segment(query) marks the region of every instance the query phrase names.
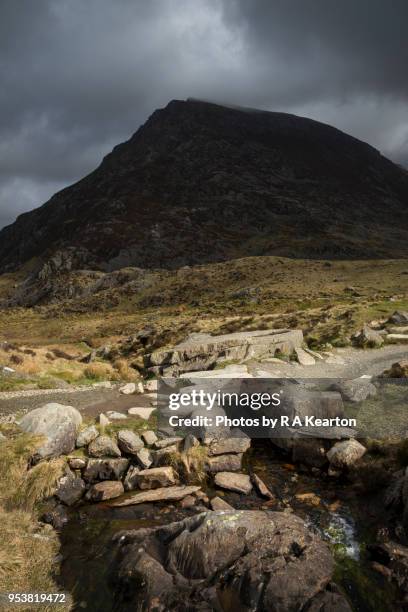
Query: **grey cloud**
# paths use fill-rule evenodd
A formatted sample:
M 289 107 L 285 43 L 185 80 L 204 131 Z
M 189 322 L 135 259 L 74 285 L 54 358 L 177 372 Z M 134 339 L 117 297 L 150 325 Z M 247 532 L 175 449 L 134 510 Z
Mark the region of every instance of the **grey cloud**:
M 408 126 L 406 66 L 408 62 L 408 43 L 403 31 L 407 22 L 408 4 L 403 0 L 387 3 L 382 0 L 224 0 L 86 0 L 1 0 L 0 13 L 0 225 L 13 220 L 18 213 L 42 203 L 57 189 L 76 180 L 93 169 L 115 144 L 129 137 L 155 108 L 163 106 L 171 99 L 192 96 L 218 101 L 300 113 L 331 123 L 370 142 L 398 161 L 407 161 Z

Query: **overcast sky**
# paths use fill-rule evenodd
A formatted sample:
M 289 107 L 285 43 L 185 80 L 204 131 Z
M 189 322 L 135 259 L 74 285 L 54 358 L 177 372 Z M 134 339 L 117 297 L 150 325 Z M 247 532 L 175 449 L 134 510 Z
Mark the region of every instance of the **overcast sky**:
M 266 109 L 293 112 L 332 124 L 372 144 L 396 161 L 408 165 L 408 0 L 0 0 L 0 227 L 13 221 L 17 215 L 43 203 L 56 191 L 91 171 L 114 145 L 130 137 L 154 110 L 175 98 L 196 97 Z

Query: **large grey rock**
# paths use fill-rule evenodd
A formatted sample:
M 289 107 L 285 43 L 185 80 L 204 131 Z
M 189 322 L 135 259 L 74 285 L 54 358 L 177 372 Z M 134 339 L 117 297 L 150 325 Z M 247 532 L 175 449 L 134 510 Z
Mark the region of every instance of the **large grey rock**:
M 80 431 L 77 437 L 76 442 L 76 447 L 83 447 L 89 445 L 94 439 L 98 437 L 99 432 L 95 425 L 91 425 Z
M 43 458 L 68 454 L 74 450 L 78 430 L 82 422 L 81 414 L 73 407 L 55 403 L 49 403 L 28 413 L 20 420 L 19 424 L 22 430 L 28 433 L 43 437 L 44 441 L 36 450 L 33 457 L 33 461 L 38 461 Z
M 327 453 L 327 457 L 332 467 L 340 469 L 344 468 L 348 468 L 354 465 L 358 460 L 362 458 L 366 451 L 366 448 L 356 440 L 352 439 L 336 443 Z
M 90 482 L 94 482 L 100 480 L 120 480 L 127 470 L 129 463 L 128 459 L 122 458 L 106 458 L 104 459 L 89 459 L 87 465 L 82 474 L 85 481 Z
M 109 436 L 105 435 L 100 435 L 88 445 L 88 454 L 92 457 L 120 457 L 121 453 L 116 443 Z
M 146 469 L 139 472 L 136 477 L 137 486 L 142 490 L 155 489 L 157 488 L 173 486 L 177 484 L 178 480 L 177 475 L 171 466 L 163 466 L 154 468 Z
M 72 475 L 66 475 L 59 480 L 58 487 L 55 494 L 57 498 L 65 504 L 71 506 L 78 502 L 81 499 L 85 492 L 85 482 L 80 478 L 73 477 Z
M 119 448 L 124 454 L 136 455 L 144 446 L 142 439 L 134 432 L 130 430 L 120 430 L 117 436 L 117 440 Z
M 339 392 L 343 400 L 355 403 L 362 401 L 370 397 L 374 397 L 377 393 L 377 389 L 369 379 L 358 378 L 351 380 L 340 380 L 332 385 L 332 389 Z
M 220 472 L 215 475 L 214 481 L 216 486 L 239 493 L 248 494 L 252 491 L 252 484 L 249 476 L 244 474 L 240 474 L 228 472 Z
M 391 317 L 389 318 L 389 322 L 396 325 L 408 325 L 408 312 L 406 311 L 395 311 Z
M 124 489 L 123 484 L 119 481 L 106 481 L 94 484 L 89 490 L 86 496 L 88 500 L 95 502 L 113 499 L 118 497 L 124 493 Z
M 378 332 L 365 325 L 360 331 L 353 335 L 352 340 L 354 345 L 363 348 L 369 348 L 380 347 L 384 344 L 384 339 L 382 335 Z
M 280 512 L 242 511 L 231 510 L 202 513 L 179 522 L 156 528 L 122 532 L 115 535 L 116 556 L 112 565 L 112 582 L 115 586 L 116 603 L 120 607 L 125 596 L 127 606 L 143 609 L 184 610 L 187 601 L 191 610 L 239 610 L 289 612 L 305 610 L 330 582 L 334 571 L 334 564 L 328 545 L 316 534 L 310 531 L 300 517 Z
M 156 373 L 164 373 L 168 375 L 178 375 L 185 372 L 205 371 L 224 361 L 239 361 L 250 358 L 262 359 L 274 356 L 276 352 L 289 355 L 296 347 L 300 347 L 303 342 L 303 335 L 301 330 L 263 330 L 240 332 L 217 336 L 212 336 L 208 334 L 194 334 L 172 349 L 155 351 L 146 357 L 145 365 Z

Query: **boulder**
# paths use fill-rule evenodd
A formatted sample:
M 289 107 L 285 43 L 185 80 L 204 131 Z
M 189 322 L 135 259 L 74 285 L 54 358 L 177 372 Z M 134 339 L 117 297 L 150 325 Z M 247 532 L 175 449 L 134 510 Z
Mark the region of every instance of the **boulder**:
M 73 477 L 72 475 L 67 475 L 62 477 L 59 481 L 57 490 L 55 494 L 58 499 L 66 505 L 71 506 L 78 502 L 81 499 L 85 492 L 85 482 L 80 478 Z
M 136 453 L 136 457 L 137 461 L 142 469 L 149 469 L 153 462 L 153 460 L 152 456 L 150 452 L 147 448 L 142 448 Z
M 210 505 L 212 510 L 217 511 L 229 511 L 234 510 L 234 508 L 220 497 L 216 496 L 210 500 Z
M 360 331 L 353 335 L 352 340 L 353 344 L 361 348 L 371 348 L 380 347 L 384 344 L 384 339 L 382 335 L 378 332 L 365 325 Z
M 23 431 L 42 437 L 43 441 L 36 450 L 33 456 L 33 461 L 36 462 L 44 458 L 68 454 L 74 450 L 78 431 L 82 422 L 81 414 L 75 408 L 56 403 L 50 403 L 29 412 L 20 420 L 19 425 Z
M 179 446 L 173 445 L 160 450 L 152 451 L 150 452 L 150 456 L 153 460 L 154 466 L 166 465 L 170 460 L 172 455 L 179 452 Z
M 144 447 L 144 444 L 141 438 L 134 432 L 130 430 L 119 430 L 117 437 L 117 441 L 119 449 L 125 454 L 136 455 L 138 451 Z
M 162 466 L 164 467 L 159 467 L 142 470 L 137 474 L 136 481 L 139 488 L 143 490 L 154 489 L 164 487 L 172 486 L 177 484 L 178 480 L 177 476 L 174 470 L 171 466 Z
M 158 439 L 156 435 L 153 431 L 149 430 L 148 430 L 141 433 L 141 437 L 146 445 L 148 446 L 152 446 Z
M 122 394 L 127 395 L 134 394 L 136 391 L 136 384 L 132 382 L 130 382 L 121 387 L 120 386 L 119 392 Z
M 331 467 L 340 469 L 344 468 L 348 468 L 354 465 L 358 460 L 362 458 L 366 451 L 366 448 L 355 439 L 338 442 L 326 453 Z
M 99 435 L 96 439 L 92 441 L 88 447 L 88 454 L 92 457 L 120 457 L 121 453 L 117 445 L 109 436 L 105 435 Z
M 173 376 L 189 372 L 194 378 L 194 372 L 211 370 L 217 364 L 227 361 L 239 361 L 250 358 L 263 359 L 274 356 L 277 351 L 288 356 L 296 347 L 300 347 L 303 342 L 303 335 L 301 330 L 276 329 L 278 330 L 262 330 L 238 332 L 219 336 L 212 336 L 208 334 L 194 334 L 172 349 L 155 351 L 145 357 L 145 365 L 151 372 Z M 226 376 L 221 369 L 218 376 Z
M 231 453 L 236 454 L 242 454 L 250 448 L 251 444 L 251 439 L 245 435 L 241 437 L 231 437 L 219 439 L 212 441 L 209 446 L 208 453 L 211 456 L 218 455 L 222 455 Z
M 362 401 L 370 397 L 373 397 L 377 394 L 377 390 L 373 383 L 369 379 L 361 378 L 350 380 L 341 380 L 333 384 L 331 388 L 335 391 L 339 392 L 343 400 L 355 403 Z
M 200 486 L 188 486 L 182 485 L 180 486 L 166 487 L 139 492 L 119 502 L 114 502 L 114 506 L 122 507 L 126 506 L 152 502 L 164 502 L 179 501 L 188 495 L 194 494 L 200 490 Z
M 128 491 L 136 489 L 138 485 L 137 484 L 137 476 L 140 472 L 140 468 L 136 466 L 132 465 L 131 465 L 128 470 L 125 477 L 124 482 L 124 487 L 125 491 Z
M 89 459 L 82 475 L 85 481 L 90 482 L 109 480 L 120 480 L 124 475 L 128 467 L 129 463 L 128 459 L 122 458 L 113 459 L 106 458 L 104 459 Z
M 408 325 L 408 312 L 404 311 L 395 311 L 391 316 L 388 321 L 390 323 L 396 325 Z
M 91 425 L 80 431 L 77 437 L 76 442 L 76 447 L 80 448 L 81 447 L 87 446 L 95 439 L 99 436 L 99 432 L 95 425 Z
M 228 454 L 224 455 L 219 455 L 207 458 L 207 467 L 209 472 L 214 474 L 220 472 L 233 472 L 241 470 L 242 466 L 242 455 L 234 454 Z
M 331 581 L 334 570 L 334 564 L 328 545 L 315 533 L 309 530 L 303 520 L 293 515 L 280 512 L 246 511 L 206 511 L 176 523 L 154 528 L 122 532 L 115 535 L 113 542 L 116 554 L 112 564 L 111 582 L 115 589 L 115 601 L 119 608 L 124 602 L 131 609 L 186 610 L 186 601 L 190 610 L 273 610 L 277 612 L 292 612 L 306 609 Z
M 119 481 L 104 481 L 92 485 L 88 492 L 86 496 L 88 500 L 95 502 L 113 499 L 118 497 L 124 493 L 124 489 L 123 484 Z
M 244 474 L 240 474 L 229 472 L 218 472 L 215 476 L 214 481 L 216 485 L 221 488 L 240 493 L 247 494 L 251 492 L 252 488 L 252 484 L 249 476 Z

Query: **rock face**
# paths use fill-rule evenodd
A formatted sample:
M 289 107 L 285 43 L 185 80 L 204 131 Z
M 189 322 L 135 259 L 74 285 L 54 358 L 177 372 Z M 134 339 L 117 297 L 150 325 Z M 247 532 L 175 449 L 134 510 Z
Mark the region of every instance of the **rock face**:
M 114 586 L 116 600 L 144 609 L 152 609 L 153 605 L 162 610 L 185 610 L 186 600 L 193 610 L 242 610 L 288 612 L 304 610 L 323 594 L 333 574 L 334 564 L 327 545 L 315 534 L 309 531 L 300 518 L 283 513 L 252 511 L 223 511 L 203 513 L 163 527 L 118 533 L 115 537 L 116 555 L 112 563 L 111 581 Z M 318 611 L 322 607 L 311 607 Z
M 46 457 L 58 456 L 62 454 L 68 454 L 74 450 L 78 431 L 82 422 L 82 418 L 79 412 L 75 408 L 56 403 L 49 403 L 26 414 L 21 420 L 19 424 L 23 431 L 44 437 L 44 442 L 35 452 L 33 460 L 36 461 Z
M 146 268 L 174 267 L 260 254 L 275 254 L 300 257 L 369 258 L 388 255 L 392 257 L 407 256 L 407 226 L 408 178 L 405 171 L 386 159 L 374 148 L 334 128 L 312 120 L 287 114 L 233 108 L 192 100 L 183 101 L 173 100 L 163 109 L 157 110 L 130 140 L 115 147 L 96 170 L 74 185 L 56 194 L 42 207 L 20 216 L 17 221 L 0 232 L 0 272 L 12 269 L 31 258 L 44 256 L 43 277 L 56 272 L 93 267 L 116 269 L 130 265 Z M 288 237 L 287 226 L 297 229 Z
M 162 350 L 156 351 L 146 356 L 145 363 L 146 367 L 155 373 L 171 376 L 186 372 L 206 370 L 223 361 L 240 360 L 251 358 L 259 359 L 272 357 L 277 353 L 289 355 L 295 348 L 301 346 L 303 339 L 302 330 L 283 330 L 263 330 L 247 332 L 240 332 L 217 336 L 212 336 L 208 334 L 194 334 L 171 350 Z

